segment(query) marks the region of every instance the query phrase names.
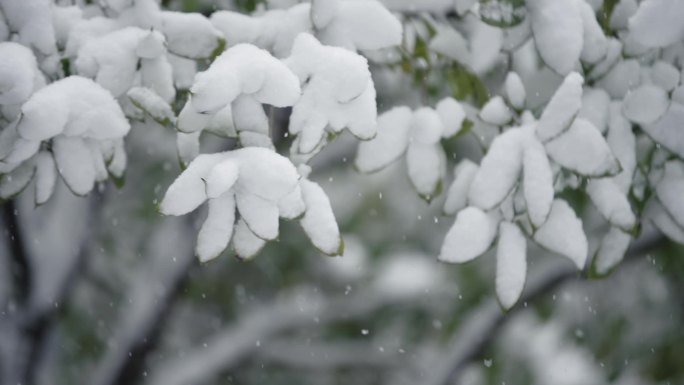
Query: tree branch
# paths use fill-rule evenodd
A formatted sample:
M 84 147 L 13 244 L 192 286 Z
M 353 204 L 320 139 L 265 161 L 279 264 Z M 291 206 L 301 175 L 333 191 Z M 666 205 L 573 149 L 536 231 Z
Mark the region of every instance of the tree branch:
M 434 369 L 430 371 L 433 375 L 423 384 L 432 385 L 447 385 L 458 379 L 468 364 L 482 356 L 504 325 L 523 307 L 519 305 L 514 307 L 506 313 L 502 312 L 495 298 L 491 299 L 474 311 L 457 334 L 452 337 L 447 351 L 442 356 L 446 358 L 435 365 Z M 550 291 L 573 279 L 580 279 L 587 276 L 585 270 L 581 275 L 573 268 L 566 265 L 541 269 L 530 277 L 526 291 L 518 303 L 532 303 Z M 665 238 L 659 233 L 653 232 L 642 236 L 632 243 L 625 256 L 625 260 L 634 260 L 661 246 Z
M 91 383 L 96 385 L 133 384 L 139 382 L 147 355 L 154 347 L 163 328 L 163 320 L 172 306 L 195 259 L 192 247 L 195 243 L 187 241 L 181 234 L 194 232 L 187 229 L 189 220 L 185 219 L 180 221 L 185 225 L 175 229 L 167 222 L 157 232 L 150 243 L 160 245 L 148 253 L 148 262 L 139 272 L 130 289 L 123 297 L 132 300 L 122 307 L 116 329 L 108 350 L 98 365 Z M 168 230 L 176 233 L 170 235 Z

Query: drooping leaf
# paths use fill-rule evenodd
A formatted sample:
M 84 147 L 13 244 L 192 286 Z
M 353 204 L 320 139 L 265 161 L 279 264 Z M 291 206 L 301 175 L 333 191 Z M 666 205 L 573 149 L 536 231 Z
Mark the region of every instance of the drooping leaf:
M 582 222 L 576 215 L 570 206 L 563 200 L 556 199 L 553 203 L 548 219 L 534 234 L 534 240 L 543 247 L 549 250 L 569 258 L 580 269 L 584 268 L 588 252 L 588 244 L 586 236 L 582 227 Z
M 454 223 L 447 233 L 439 255 L 439 260 L 444 262 L 455 263 L 460 263 L 467 262 L 476 258 L 485 252 L 490 247 L 496 236 L 497 230 L 497 223 L 492 217 L 483 211 L 475 207 L 467 207 L 459 212 Z
M 527 263 L 526 260 L 526 240 L 522 232 L 518 226 L 509 222 L 502 222 L 499 226 L 499 237 L 497 245 L 496 290 L 499 301 L 504 309 L 510 309 L 518 300 L 523 290 L 526 278 Z

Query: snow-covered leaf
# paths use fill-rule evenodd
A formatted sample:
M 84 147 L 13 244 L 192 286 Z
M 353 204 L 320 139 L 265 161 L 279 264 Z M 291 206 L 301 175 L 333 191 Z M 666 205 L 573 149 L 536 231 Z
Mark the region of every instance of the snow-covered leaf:
M 475 207 L 467 207 L 459 212 L 454 223 L 447 233 L 439 256 L 440 261 L 452 263 L 463 263 L 474 259 L 484 253 L 490 247 L 496 236 L 497 230 L 497 222 L 489 215 L 483 211 Z
M 468 63 L 470 58 L 470 54 L 468 46 L 468 41 L 455 29 L 449 26 L 445 26 L 438 29 L 438 30 L 434 37 L 430 40 L 429 49 L 456 61 L 463 63 Z
M 581 175 L 597 177 L 617 174 L 620 170 L 620 166 L 603 136 L 591 123 L 578 117 L 566 132 L 547 143 L 545 147 L 550 158 L 563 167 Z
M 588 195 L 601 214 L 612 224 L 620 228 L 624 231 L 631 231 L 636 224 L 636 218 L 625 195 L 621 191 L 619 186 L 610 178 L 589 179 L 586 189 Z
M 682 123 L 684 120 L 684 106 L 677 103 L 670 103 L 670 106 L 663 116 L 654 123 L 642 126 L 643 130 L 655 141 L 661 145 L 674 153 L 680 158 L 684 158 L 684 135 L 682 135 Z
M 505 94 L 508 101 L 513 108 L 520 110 L 525 107 L 526 95 L 526 91 L 520 77 L 517 73 L 513 72 L 509 72 L 505 80 Z
M 265 240 L 273 240 L 278 236 L 279 230 L 279 213 L 277 203 L 268 200 L 253 194 L 237 191 L 236 198 L 237 207 L 241 217 L 246 223 L 254 234 Z
M 526 276 L 527 265 L 526 258 L 526 240 L 522 232 L 518 226 L 509 222 L 502 222 L 499 226 L 499 237 L 497 245 L 496 290 L 499 301 L 504 309 L 509 309 L 516 303 L 520 296 L 524 287 Z
M 199 155 L 200 149 L 200 144 L 199 140 L 201 131 L 190 133 L 178 132 L 176 138 L 176 145 L 179 158 L 183 169 Z
M 235 227 L 235 230 L 232 241 L 234 249 L 238 258 L 242 260 L 248 260 L 252 258 L 262 249 L 266 242 L 266 241 L 260 238 L 253 233 L 243 219 L 239 219 Z
M 662 205 L 676 222 L 680 227 L 684 227 L 684 206 L 681 201 L 684 197 L 684 171 L 679 161 L 671 161 L 665 164 L 665 170 L 661 181 L 657 184 L 656 189 L 657 196 Z
M 362 0 L 349 0 L 340 2 L 335 17 L 330 18 L 331 22 L 324 26 L 319 26 L 318 36 L 324 44 L 338 46 L 353 50 L 376 50 L 401 44 L 402 34 L 402 26 L 398 19 L 387 10 L 381 2 L 374 0 L 370 1 Z
M 574 69 L 579 60 L 583 45 L 583 25 L 581 13 L 578 4 L 575 0 L 527 0 L 527 4 L 536 46 L 544 62 L 555 71 L 564 76 Z
M 583 80 L 582 76 L 575 72 L 571 72 L 566 78 L 554 94 L 544 110 L 539 120 L 536 131 L 539 138 L 542 142 L 546 142 L 557 136 L 570 127 L 570 125 L 580 109 L 582 100 L 582 90 Z
M 396 107 L 378 116 L 377 133 L 376 137 L 368 141 L 360 142 L 355 161 L 356 168 L 363 172 L 373 172 L 382 169 L 402 155 L 406 150 L 408 143 L 412 112 L 408 107 Z
M 522 166 L 522 155 L 523 149 L 521 129 L 510 129 L 494 139 L 487 153 L 483 159 L 470 187 L 468 195 L 468 203 L 485 210 L 489 210 L 501 202 L 510 193 L 518 179 Z
M 466 117 L 466 113 L 460 103 L 453 98 L 447 97 L 438 102 L 435 109 L 439 115 L 443 125 L 443 129 L 442 136 L 446 138 L 451 137 L 459 133 L 463 126 L 464 121 Z M 380 119 L 378 119 L 378 127 L 380 124 Z
M 206 185 L 204 181 L 211 170 L 215 165 L 225 159 L 226 155 L 222 153 L 215 154 L 202 154 L 195 158 L 189 165 L 176 179 L 169 187 L 160 205 L 160 212 L 166 215 L 184 215 L 194 210 L 207 199 L 206 190 Z
M 488 101 L 482 108 L 480 112 L 480 118 L 484 121 L 491 124 L 499 126 L 505 125 L 511 121 L 513 117 L 512 111 L 510 109 L 506 104 L 501 96 L 495 96 Z
M 660 87 L 666 91 L 671 91 L 676 88 L 680 81 L 681 76 L 679 71 L 676 67 L 669 63 L 664 61 L 659 61 L 654 63 L 651 69 L 651 78 L 654 84 Z
M 36 184 L 35 201 L 36 205 L 44 204 L 52 195 L 55 188 L 57 176 L 57 169 L 52 155 L 49 152 L 41 151 L 36 158 L 36 176 L 35 174 Z
M 33 140 L 45 140 L 62 133 L 72 136 L 76 135 L 98 139 L 114 139 L 123 137 L 129 132 L 130 126 L 118 104 L 109 92 L 91 80 L 78 76 L 72 76 L 54 82 L 34 93 L 22 107 L 22 117 L 17 127 L 18 132 L 23 138 Z
M 11 172 L 0 177 L 0 198 L 6 200 L 11 198 L 23 191 L 33 178 L 36 168 L 34 163 L 30 161 L 22 163 L 22 164 Z
M 454 168 L 454 179 L 448 190 L 444 206 L 444 213 L 451 215 L 455 214 L 460 210 L 466 207 L 468 192 L 473 179 L 478 169 L 478 165 L 468 159 L 464 159 Z
M 67 185 L 74 194 L 79 195 L 85 195 L 91 191 L 94 185 L 96 178 L 96 171 L 91 158 L 91 152 L 84 140 L 77 138 L 59 136 L 52 141 L 52 147 L 55 160 L 58 170 Z
M 609 125 L 608 134 L 606 140 L 613 153 L 621 165 L 622 171 L 617 175 L 613 179 L 620 188 L 623 194 L 627 194 L 632 185 L 632 181 L 637 162 L 636 157 L 636 138 L 632 130 L 631 124 L 627 120 L 622 113 L 621 103 L 617 102 L 613 102 L 609 107 Z
M 341 48 L 322 45 L 311 34 L 302 33 L 295 40 L 291 55 L 284 63 L 298 76 L 302 84 L 302 95 L 293 107 L 289 128 L 291 134 L 306 136 L 306 140 L 301 141 L 299 151 L 303 153 L 311 152 L 324 139 L 324 128 L 337 133 L 346 128 L 359 139 L 368 140 L 376 135 L 377 115 L 374 85 L 369 72 L 367 60 L 362 56 Z
M 528 215 L 532 224 L 536 227 L 541 226 L 546 220 L 550 212 L 554 196 L 553 175 L 546 153 L 542 144 L 530 135 L 525 144 L 523 155 L 523 191 Z
M 594 258 L 593 262 L 593 266 L 596 272 L 601 275 L 608 273 L 612 269 L 623 259 L 626 252 L 632 239 L 630 235 L 615 227 L 612 227 L 603 238 Z
M 139 108 L 152 117 L 154 120 L 163 125 L 170 124 L 175 120 L 175 116 L 169 104 L 165 100 L 148 88 L 140 87 L 133 87 L 128 91 L 127 95 L 135 106 Z
M 209 200 L 208 207 L 208 214 L 198 234 L 196 249 L 196 254 L 201 262 L 206 262 L 217 257 L 227 248 L 233 233 L 233 228 L 235 220 L 235 198 L 231 191 L 218 197 Z
M 663 47 L 679 41 L 684 37 L 684 26 L 681 22 L 684 18 L 684 3 L 679 0 L 645 0 L 641 2 L 637 11 L 629 20 L 629 28 L 635 39 L 642 44 L 651 47 Z
M 282 218 L 289 219 L 295 219 L 303 215 L 307 208 L 305 203 L 300 185 L 297 185 L 295 189 L 291 192 L 279 200 L 278 205 L 279 213 Z
M 588 63 L 595 63 L 601 60 L 605 55 L 607 51 L 607 40 L 593 10 L 589 4 L 584 1 L 577 1 L 576 4 L 578 5 L 582 19 L 583 31 L 583 42 L 581 54 L 581 61 Z
M 439 194 L 446 163 L 443 148 L 437 144 L 432 145 L 416 143 L 411 143 L 408 147 L 406 162 L 407 160 L 409 178 L 419 195 L 429 202 L 434 196 Z
M 587 239 L 582 227 L 582 222 L 575 214 L 571 207 L 563 200 L 556 199 L 553 203 L 548 219 L 534 234 L 534 240 L 543 247 L 551 251 L 567 257 L 574 262 L 578 269 L 582 269 L 585 264 L 588 252 L 588 244 Z
M 672 240 L 681 244 L 684 244 L 684 229 L 673 219 L 671 215 L 662 205 L 657 198 L 650 200 L 646 207 L 643 217 L 649 220 L 665 235 Z
M 206 185 L 206 194 L 208 198 L 216 198 L 222 195 L 232 188 L 237 180 L 239 173 L 239 168 L 233 159 L 228 159 L 216 164 L 210 171 L 205 181 Z
M 300 182 L 301 192 L 306 208 L 304 215 L 300 221 L 301 226 L 314 245 L 325 254 L 330 255 L 342 255 L 343 249 L 342 239 L 328 197 L 319 185 L 303 178 Z
M 589 89 L 586 89 L 582 96 L 581 108 L 577 116 L 591 122 L 601 133 L 605 133 L 608 126 L 608 121 L 610 100 L 610 96 L 603 90 L 599 88 L 593 88 Z
M 215 52 L 225 44 L 220 32 L 214 28 L 210 21 L 205 17 L 198 13 L 188 13 L 165 11 L 161 13 L 161 31 L 166 37 L 169 50 L 175 54 L 184 57 L 195 59 L 209 58 Z

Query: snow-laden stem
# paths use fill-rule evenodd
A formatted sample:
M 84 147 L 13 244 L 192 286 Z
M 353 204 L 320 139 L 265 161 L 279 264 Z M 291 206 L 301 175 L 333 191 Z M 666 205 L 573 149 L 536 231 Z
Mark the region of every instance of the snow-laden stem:
M 429 385 L 447 385 L 458 379 L 468 364 L 480 358 L 493 341 L 496 335 L 508 321 L 512 319 L 518 311 L 525 308 L 519 305 L 510 309 L 507 313 L 502 312 L 494 297 L 473 311 L 458 332 L 452 337 L 446 352 L 442 355 L 444 359 L 436 364 L 429 372 L 433 375 L 422 383 Z M 569 281 L 573 280 L 580 280 L 587 276 L 586 270 L 580 274 L 571 266 L 565 265 L 561 266 L 555 265 L 543 267 L 532 274 L 528 282 L 526 291 L 520 299 L 519 304 L 530 304 L 541 297 Z M 625 262 L 637 260 L 646 254 L 662 246 L 665 239 L 660 233 L 654 231 L 643 235 L 632 243 L 625 256 Z

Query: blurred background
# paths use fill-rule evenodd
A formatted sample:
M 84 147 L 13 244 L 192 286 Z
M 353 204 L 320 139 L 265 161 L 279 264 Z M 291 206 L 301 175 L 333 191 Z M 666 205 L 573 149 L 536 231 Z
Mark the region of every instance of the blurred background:
M 408 180 L 404 160 L 376 174 L 362 175 L 352 168 L 357 141 L 344 133 L 313 160 L 313 178 L 329 195 L 346 245 L 344 257 L 329 258 L 315 251 L 297 223 L 281 222 L 281 234 L 252 261 L 240 262 L 229 252 L 202 266 L 193 255 L 196 234 L 206 212 L 180 218 L 160 216 L 155 207 L 179 171 L 174 131 L 150 121 L 135 122 L 127 141 L 129 165 L 123 187 L 104 184 L 88 197 L 75 197 L 62 184 L 48 204 L 35 209 L 32 188 L 13 201 L 4 203 L 0 252 L 0 368 L 7 368 L 19 338 L 9 321 L 19 299 L 36 304 L 27 333 L 31 360 L 25 369 L 38 384 L 454 384 L 473 385 L 498 384 L 582 385 L 601 384 L 684 384 L 684 248 L 664 239 L 646 225 L 622 264 L 607 277 L 593 279 L 575 271 L 570 261 L 529 244 L 528 281 L 520 303 L 507 313 L 500 308 L 495 297 L 495 259 L 492 252 L 462 266 L 439 263 L 436 257 L 453 218 L 442 214 L 443 195 L 428 203 L 418 197 Z M 486 100 L 507 70 L 492 67 L 480 79 L 456 67 L 423 70 L 418 55 L 400 66 L 372 65 L 380 112 L 402 103 L 414 107 L 451 94 L 477 105 Z M 209 14 L 218 8 L 257 12 L 264 2 L 256 0 L 163 0 L 167 8 Z M 583 219 L 588 236 L 600 231 L 601 222 L 585 196 L 571 190 L 563 193 Z M 452 160 L 482 157 L 477 139 L 464 137 L 444 143 Z M 278 151 L 286 153 L 290 142 L 284 135 L 288 110 L 273 110 Z M 220 151 L 234 147 L 232 141 L 212 136 L 203 138 L 202 152 Z M 543 73 L 536 82 L 540 94 L 555 88 L 561 78 Z M 16 266 L 16 253 L 26 253 L 30 271 Z M 295 1 L 275 0 L 268 7 L 287 6 Z M 404 22 L 417 22 L 410 15 Z

